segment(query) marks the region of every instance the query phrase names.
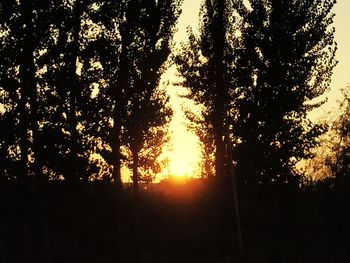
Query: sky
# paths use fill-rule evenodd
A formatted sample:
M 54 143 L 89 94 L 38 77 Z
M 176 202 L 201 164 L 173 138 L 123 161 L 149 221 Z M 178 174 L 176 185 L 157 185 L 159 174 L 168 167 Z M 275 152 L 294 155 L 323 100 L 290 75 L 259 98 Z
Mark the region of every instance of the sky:
M 197 171 L 200 159 L 200 154 L 197 137 L 186 129 L 186 120 L 183 114 L 182 107 L 187 104 L 186 100 L 179 98 L 178 93 L 182 92 L 181 88 L 173 84 L 179 80 L 176 74 L 176 70 L 172 66 L 165 75 L 164 79 L 170 83 L 167 88 L 171 97 L 170 101 L 174 111 L 174 116 L 170 126 L 172 133 L 172 139 L 168 151 L 165 152 L 167 158 L 170 159 L 170 173 L 178 175 L 191 175 Z M 339 0 L 333 11 L 335 13 L 334 26 L 336 29 L 335 37 L 338 47 L 337 56 L 338 64 L 334 70 L 330 90 L 327 96 L 329 101 L 313 114 L 312 119 L 327 118 L 330 120 L 336 115 L 337 109 L 337 101 L 341 100 L 341 95 L 340 90 L 350 85 L 350 35 L 349 31 L 350 21 L 350 0 Z M 198 24 L 198 14 L 201 0 L 184 0 L 182 12 L 178 24 L 178 30 L 174 36 L 174 40 L 177 44 L 182 41 L 186 41 L 187 37 L 186 28 L 189 26 L 196 28 Z
M 170 126 L 172 138 L 169 147 L 165 152 L 166 158 L 168 158 L 170 167 L 164 171 L 164 176 L 168 176 L 168 171 L 172 175 L 180 175 L 191 176 L 198 171 L 200 160 L 200 150 L 197 137 L 186 128 L 186 119 L 183 113 L 183 107 L 189 106 L 190 102 L 188 100 L 178 97 L 184 90 L 175 83 L 180 80 L 176 71 L 175 66 L 172 66 L 165 74 L 162 79 L 170 84 L 166 87 L 170 96 L 170 100 L 174 113 Z M 179 19 L 176 33 L 174 37 L 175 47 L 179 49 L 179 43 L 187 40 L 187 27 L 190 26 L 196 28 L 198 24 L 198 14 L 201 0 L 184 0 L 182 8 L 182 13 Z
M 338 0 L 338 2 L 333 10 L 335 14 L 334 24 L 335 30 L 336 28 L 335 36 L 338 46 L 337 54 L 336 55 L 338 62 L 333 74 L 331 86 L 331 90 L 329 94 L 329 101 L 328 105 L 331 109 L 336 110 L 336 101 L 340 96 L 340 89 L 347 87 L 350 83 L 350 32 L 349 34 L 350 18 L 349 14 L 350 10 L 350 0 Z

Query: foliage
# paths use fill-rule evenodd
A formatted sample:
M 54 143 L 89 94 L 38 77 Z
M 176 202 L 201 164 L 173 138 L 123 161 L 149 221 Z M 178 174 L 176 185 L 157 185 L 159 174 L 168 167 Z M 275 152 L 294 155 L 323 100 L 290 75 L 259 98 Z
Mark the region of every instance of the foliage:
M 133 179 L 136 190 L 139 177 L 138 169 L 140 164 L 144 164 L 143 171 L 154 170 L 149 168 L 155 165 L 150 164 L 151 161 L 157 162 L 157 158 L 160 154 L 159 147 L 166 140 L 166 127 L 172 113 L 168 103 L 168 98 L 164 91 L 157 90 L 161 76 L 165 69 L 164 65 L 171 51 L 171 41 L 175 28 L 175 24 L 180 13 L 179 9 L 181 1 L 163 0 L 165 1 L 131 1 L 126 14 L 126 21 L 121 36 L 124 43 L 127 55 L 127 62 L 129 66 L 129 73 L 127 81 L 128 85 L 125 95 L 125 116 L 122 123 L 123 133 L 123 140 L 132 154 L 133 172 Z M 150 162 L 145 162 L 144 160 L 146 156 L 151 157 Z
M 40 153 L 41 144 L 40 139 L 40 126 L 39 124 L 42 119 L 42 113 L 40 113 L 39 102 L 43 95 L 42 90 L 38 88 L 40 77 L 38 73 L 39 67 L 38 59 L 42 50 L 46 47 L 49 41 L 48 37 L 50 28 L 50 19 L 44 19 L 44 17 L 50 17 L 51 9 L 51 1 L 21 2 L 9 0 L 1 3 L 0 17 L 0 28 L 1 46 L 0 50 L 1 62 L 0 69 L 1 104 L 4 110 L 1 117 L 2 127 L 6 127 L 6 131 L 2 131 L 1 136 L 1 147 L 3 150 L 5 165 L 4 171 L 6 177 L 27 180 L 34 175 L 40 178 L 42 166 L 42 156 Z
M 223 138 L 229 117 L 227 113 L 234 110 L 233 105 L 236 98 L 235 82 L 234 73 L 237 59 L 236 52 L 239 42 L 237 32 L 241 26 L 238 19 L 235 15 L 235 9 L 230 1 L 208 1 L 203 2 L 200 15 L 200 35 L 195 35 L 190 27 L 188 31 L 189 38 L 187 43 L 182 43 L 182 49 L 175 58 L 178 70 L 183 79 L 181 85 L 189 89 L 188 98 L 193 100 L 198 105 L 202 106 L 203 124 L 198 123 L 198 132 L 204 128 L 206 136 L 199 136 L 203 144 L 209 147 L 210 143 L 205 140 L 213 140 L 215 148 L 215 174 L 219 176 L 223 175 L 225 158 L 225 152 Z
M 331 11 L 336 1 L 285 1 L 261 0 L 247 2 L 203 1 L 201 13 L 200 35 L 196 36 L 189 28 L 189 43 L 183 44 L 181 53 L 175 58 L 180 74 L 184 79 L 181 84 L 189 89 L 188 97 L 204 107 L 202 114 L 206 124 L 208 134 L 212 134 L 216 151 L 215 157 L 216 175 L 220 175 L 225 168 L 225 153 L 223 137 L 230 136 L 234 146 L 233 150 L 241 180 L 256 183 L 260 181 L 269 182 L 275 181 L 284 182 L 295 181 L 297 173 L 295 165 L 298 161 L 311 155 L 311 149 L 317 145 L 317 139 L 326 129 L 325 125 L 314 124 L 306 117 L 310 110 L 320 106 L 323 102 L 315 102 L 329 87 L 332 70 L 336 64 L 334 57 L 336 49 L 334 38 L 334 30 L 331 26 L 334 16 Z M 202 128 L 198 122 L 198 131 Z
M 322 104 L 314 101 L 328 89 L 333 68 L 336 64 L 334 57 L 336 49 L 336 45 L 334 41 L 334 28 L 331 27 L 334 15 L 331 10 L 336 1 L 284 1 L 265 0 L 250 2 L 250 9 L 242 6 L 238 9 L 244 19 L 244 30 L 241 34 L 244 48 L 241 52 L 237 75 L 240 92 L 240 99 L 237 104 L 239 114 L 234 130 L 241 143 L 234 151 L 238 162 L 238 170 L 247 181 L 255 182 L 260 181 L 269 182 L 273 181 L 286 182 L 294 181 L 296 173 L 295 164 L 301 159 L 310 155 L 310 151 L 317 143 L 317 138 L 326 130 L 323 125 L 313 124 L 307 117 L 308 112 Z
M 137 165 L 137 171 L 133 171 L 137 173 L 137 181 L 150 182 L 154 181 L 155 177 L 161 170 L 160 157 L 162 153 L 162 146 L 169 140 L 168 129 L 168 125 L 172 112 L 170 108 L 167 95 L 164 90 L 158 90 L 156 86 L 154 92 L 147 105 L 145 100 L 141 104 L 135 104 L 141 107 L 140 111 L 133 112 L 134 116 L 134 119 L 132 115 L 128 118 L 129 123 L 127 123 L 129 129 L 125 133 L 125 141 L 129 152 L 125 161 L 127 166 L 131 169 L 136 169 L 135 165 Z M 135 155 L 137 156 L 137 160 L 135 160 Z M 135 177 L 132 178 L 135 182 Z
M 169 120 L 170 111 L 165 93 L 156 89 L 159 85 L 159 79 L 164 70 L 163 65 L 170 52 L 170 45 L 175 23 L 180 13 L 179 8 L 181 1 L 140 1 L 128 0 L 115 2 L 102 0 L 46 1 L 37 0 L 30 3 L 9 0 L 2 3 L 0 25 L 1 53 L 0 76 L 1 113 L 0 124 L 9 130 L 1 129 L 0 139 L 2 159 L 5 166 L 0 176 L 15 178 L 29 174 L 36 177 L 58 179 L 64 178 L 71 181 L 84 180 L 94 177 L 99 177 L 99 170 L 103 169 L 105 174 L 107 164 L 113 168 L 115 182 L 120 181 L 120 168 L 121 160 L 128 157 L 122 155 L 120 149 L 122 145 L 130 145 L 130 141 L 139 141 L 139 152 L 144 146 L 154 150 L 141 157 L 156 160 L 157 152 L 156 147 L 160 147 L 166 137 L 166 124 Z M 140 164 L 150 167 L 150 161 L 143 160 Z
M 328 164 L 332 171 L 333 178 L 335 178 L 338 185 L 343 185 L 341 184 L 349 185 L 350 181 L 349 173 L 350 171 L 350 122 L 349 124 L 350 116 L 350 101 L 349 86 L 343 90 L 344 100 L 340 105 L 341 113 L 336 120 L 333 125 L 332 129 L 335 135 L 336 140 L 332 146 L 333 154 L 333 161 L 329 161 Z
M 200 173 L 202 178 L 207 178 L 212 177 L 215 173 L 214 169 L 215 165 L 215 148 L 212 127 L 209 120 L 207 115 L 202 110 L 201 114 L 195 113 L 189 108 L 184 108 L 186 117 L 190 121 L 187 125 L 188 129 L 194 132 L 195 135 L 199 138 L 199 142 L 201 151 L 201 158 Z
M 45 98 L 42 104 L 43 111 L 47 110 L 45 124 L 43 128 L 45 141 L 44 154 L 47 156 L 51 155 L 53 158 L 47 159 L 45 165 L 52 171 L 55 177 L 61 174 L 67 179 L 71 180 L 87 179 L 97 168 L 90 159 L 93 152 L 94 143 L 92 139 L 93 133 L 87 126 L 91 123 L 95 123 L 94 114 L 87 114 L 92 112 L 90 108 L 94 108 L 91 102 L 91 87 L 86 83 L 84 78 L 88 71 L 93 69 L 92 65 L 88 68 L 83 64 L 86 46 L 88 45 L 89 40 L 86 35 L 90 28 L 87 24 L 91 7 L 91 1 L 82 2 L 78 0 L 70 3 L 63 3 L 57 2 L 53 14 L 53 23 L 50 25 L 51 29 L 51 44 L 47 49 L 40 61 L 42 65 L 46 69 L 43 78 L 42 85 L 46 86 L 45 93 Z

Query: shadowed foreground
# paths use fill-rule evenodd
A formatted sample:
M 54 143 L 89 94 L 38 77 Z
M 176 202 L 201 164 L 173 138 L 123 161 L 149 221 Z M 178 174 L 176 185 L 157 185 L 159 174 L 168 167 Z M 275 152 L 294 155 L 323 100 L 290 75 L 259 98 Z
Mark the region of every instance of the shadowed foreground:
M 246 254 L 245 260 L 239 257 L 235 228 L 234 209 L 229 184 L 210 184 L 200 181 L 184 185 L 173 185 L 165 184 L 152 187 L 136 197 L 126 190 L 118 195 L 110 184 L 94 183 L 75 186 L 69 186 L 63 183 L 50 183 L 44 187 L 10 185 L 2 186 L 1 195 L 0 262 L 94 262 L 98 263 L 109 262 L 350 262 L 350 240 L 349 221 L 350 217 L 348 212 L 349 202 L 345 195 L 321 188 L 316 191 L 295 191 L 285 188 L 261 187 L 253 194 L 240 188 L 242 223 Z

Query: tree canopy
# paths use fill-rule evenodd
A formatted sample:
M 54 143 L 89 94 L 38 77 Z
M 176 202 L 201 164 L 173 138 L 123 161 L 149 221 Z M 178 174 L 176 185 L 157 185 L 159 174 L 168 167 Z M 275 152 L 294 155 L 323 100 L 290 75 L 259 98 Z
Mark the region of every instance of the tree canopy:
M 335 57 L 336 45 L 334 41 L 334 29 L 332 25 L 334 15 L 331 10 L 336 1 L 262 1 L 203 1 L 199 35 L 189 32 L 188 44 L 183 44 L 182 50 L 175 60 L 183 80 L 182 84 L 190 90 L 188 97 L 204 107 L 203 113 L 208 135 L 212 134 L 216 152 L 215 159 L 216 167 L 215 172 L 218 177 L 224 173 L 226 156 L 223 137 L 228 136 L 232 141 L 234 158 L 237 163 L 237 171 L 242 181 L 254 183 L 278 181 L 282 182 L 293 181 L 296 175 L 295 164 L 303 158 L 307 158 L 312 148 L 317 144 L 317 137 L 325 131 L 325 127 L 311 122 L 308 118 L 308 112 L 323 103 L 317 100 L 329 87 L 332 70 L 336 64 Z
M 162 144 L 167 137 L 166 126 L 171 116 L 167 95 L 159 89 L 159 80 L 165 68 L 165 63 L 171 51 L 171 42 L 180 10 L 181 1 L 164 0 L 156 1 L 127 0 L 118 2 L 94 0 L 88 1 L 75 0 L 66 2 L 56 1 L 33 1 L 29 3 L 8 0 L 2 3 L 0 24 L 1 50 L 1 126 L 9 128 L 1 131 L 1 146 L 5 168 L 2 173 L 5 178 L 34 178 L 57 179 L 64 178 L 70 181 L 87 180 L 92 177 L 97 177 L 102 167 L 111 166 L 116 184 L 120 184 L 120 170 L 123 162 L 135 162 L 136 170 L 140 164 L 147 171 L 151 166 L 156 170 L 156 162 Z M 135 155 L 143 150 L 145 156 L 140 156 L 140 163 L 123 153 L 122 147 L 127 147 Z M 138 175 L 134 178 L 137 184 Z M 142 160 L 150 157 L 149 161 Z

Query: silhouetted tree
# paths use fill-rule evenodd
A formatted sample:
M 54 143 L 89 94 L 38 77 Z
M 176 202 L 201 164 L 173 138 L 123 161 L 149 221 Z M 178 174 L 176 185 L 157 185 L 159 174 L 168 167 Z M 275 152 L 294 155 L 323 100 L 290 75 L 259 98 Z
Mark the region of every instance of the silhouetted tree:
M 77 73 L 78 67 L 78 62 L 80 50 L 80 40 L 82 21 L 82 17 L 84 10 L 84 4 L 82 0 L 77 0 L 73 2 L 72 1 L 71 12 L 67 13 L 68 20 L 67 22 L 68 26 L 66 34 L 70 36 L 70 38 L 67 42 L 65 56 L 65 66 L 66 76 L 64 86 L 65 84 L 68 91 L 68 107 L 67 111 L 68 131 L 70 135 L 69 144 L 69 162 L 71 165 L 71 171 L 65 175 L 68 180 L 78 180 L 78 169 L 77 165 L 79 158 L 78 151 L 79 137 L 78 132 L 77 103 L 79 91 L 81 91 L 80 82 L 80 78 Z
M 160 142 L 164 142 L 166 135 L 165 127 L 169 120 L 171 113 L 166 94 L 158 90 L 160 78 L 164 71 L 165 67 L 164 65 L 171 51 L 171 42 L 175 27 L 176 22 L 180 13 L 181 0 L 164 0 L 162 1 L 130 1 L 129 8 L 126 19 L 130 23 L 122 34 L 122 46 L 123 44 L 123 35 L 130 44 L 126 47 L 128 56 L 128 62 L 130 66 L 130 73 L 126 89 L 125 121 L 123 125 L 125 142 L 127 146 L 132 154 L 132 163 L 134 190 L 137 190 L 138 186 L 139 174 L 138 170 L 140 164 L 139 160 L 146 157 L 139 155 L 143 152 L 150 156 L 150 152 L 144 147 L 151 148 L 160 147 Z M 152 151 L 159 152 L 159 148 Z M 156 161 L 156 158 L 152 158 L 152 161 Z
M 100 154 L 113 168 L 113 178 L 118 186 L 121 181 L 121 166 L 123 162 L 128 164 L 135 163 L 133 170 L 135 171 L 135 186 L 139 178 L 136 174 L 139 166 L 139 158 L 146 165 L 143 170 L 150 166 L 141 152 L 146 153 L 152 159 L 159 154 L 155 147 L 166 138 L 164 127 L 168 120 L 170 111 L 167 105 L 167 98 L 164 92 L 158 91 L 160 77 L 164 70 L 164 64 L 170 52 L 170 43 L 174 30 L 174 26 L 179 14 L 180 1 L 143 1 L 129 0 L 116 3 L 109 1 L 101 1 L 96 11 L 92 16 L 93 20 L 103 26 L 103 32 L 93 41 L 88 46 L 88 53 L 101 65 L 100 72 L 100 81 L 94 81 L 100 83 L 96 99 L 106 106 L 100 109 L 100 120 L 103 128 L 100 128 L 100 138 L 104 147 L 101 148 Z M 143 147 L 154 148 L 153 152 L 144 150 Z M 132 153 L 130 156 L 126 152 Z
M 0 28 L 2 40 L 1 53 L 1 84 L 3 92 L 4 104 L 6 109 L 3 115 L 4 124 L 14 135 L 7 136 L 7 144 L 4 140 L 4 153 L 9 158 L 15 160 L 20 168 L 16 170 L 16 177 L 24 179 L 29 177 L 30 173 L 38 179 L 42 177 L 42 163 L 43 157 L 40 151 L 40 127 L 41 115 L 39 107 L 41 95 L 41 91 L 38 87 L 38 81 L 39 81 L 37 60 L 43 48 L 48 40 L 49 23 L 47 17 L 49 16 L 51 8 L 51 1 L 32 1 L 21 2 L 8 0 L 1 3 L 1 15 Z M 9 116 L 13 117 L 11 122 Z
M 28 155 L 35 165 L 40 160 L 39 170 L 43 168 L 50 177 L 58 178 L 62 173 L 67 178 L 75 180 L 87 173 L 87 169 L 91 163 L 91 155 L 106 138 L 108 132 L 101 132 L 100 122 L 111 124 L 108 113 L 114 110 L 111 101 L 105 92 L 106 76 L 114 77 L 113 67 L 107 72 L 108 66 L 104 67 L 105 73 L 102 77 L 97 63 L 102 63 L 94 57 L 92 49 L 107 48 L 99 43 L 95 35 L 110 36 L 108 31 L 101 21 L 113 26 L 122 19 L 109 16 L 111 12 L 117 12 L 124 3 L 114 3 L 115 9 L 102 8 L 104 3 L 108 3 L 110 8 L 114 4 L 110 1 L 82 1 L 78 0 L 69 2 L 55 1 L 34 1 L 28 6 L 22 7 L 21 3 L 14 1 L 9 1 L 2 3 L 1 39 L 3 44 L 1 51 L 3 60 L 1 64 L 2 75 L 1 91 L 3 107 L 1 121 L 7 127 L 9 132 L 2 132 L 1 141 L 3 152 L 10 159 L 25 163 L 22 167 L 29 169 Z M 114 41 L 114 50 L 109 49 L 115 56 L 110 55 L 109 63 L 117 57 L 118 41 Z M 97 84 L 101 84 L 97 91 L 98 96 L 92 93 Z M 32 78 L 31 81 L 21 81 L 21 77 Z M 35 81 L 35 90 L 31 84 L 31 90 L 26 86 Z M 39 125 L 38 132 L 34 132 L 33 127 Z M 20 15 L 24 8 L 28 14 Z M 25 174 L 29 171 L 22 171 L 15 174 Z M 93 24 L 97 17 L 100 24 Z M 19 68 L 19 57 L 23 63 Z M 78 170 L 85 171 L 78 176 Z M 31 44 L 36 46 L 30 51 Z M 32 69 L 28 74 L 28 66 Z M 35 112 L 39 112 L 40 116 L 36 116 Z M 40 133 L 40 140 L 36 139 Z M 115 63 L 119 63 L 117 58 Z
M 233 8 L 232 1 L 218 1 L 205 0 L 201 8 L 200 19 L 200 33 L 198 37 L 189 29 L 189 40 L 187 44 L 183 44 L 181 52 L 175 59 L 180 75 L 185 78 L 181 84 L 189 89 L 189 94 L 187 97 L 195 101 L 195 103 L 204 106 L 203 114 L 207 129 L 206 133 L 211 134 L 213 138 L 215 147 L 215 174 L 220 177 L 224 174 L 225 160 L 225 152 L 224 141 L 225 129 L 228 118 L 227 113 L 233 110 L 233 103 L 236 95 L 234 74 L 236 57 L 235 52 L 239 45 L 237 32 L 240 26 L 239 20 L 235 16 L 235 9 Z
M 190 121 L 187 125 L 188 129 L 194 132 L 194 134 L 198 137 L 201 151 L 201 162 L 200 171 L 201 177 L 206 178 L 212 177 L 214 175 L 215 159 L 214 152 L 215 154 L 215 147 L 212 128 L 210 121 L 204 111 L 200 114 L 194 113 L 191 109 L 187 108 L 185 111 L 186 118 Z
M 310 154 L 310 149 L 316 145 L 316 138 L 325 131 L 325 126 L 311 123 L 307 116 L 308 112 L 322 104 L 314 101 L 328 89 L 332 72 L 336 62 L 334 58 L 336 47 L 334 40 L 333 15 L 331 10 L 336 1 L 286 1 L 262 0 L 250 2 L 250 8 L 242 5 L 237 9 L 244 20 L 244 29 L 242 33 L 243 48 L 241 51 L 237 77 L 240 90 L 240 100 L 237 104 L 239 115 L 234 130 L 240 141 L 239 145 L 235 150 L 235 155 L 238 161 L 238 169 L 242 179 L 255 183 L 260 181 L 269 182 L 273 181 L 286 182 L 295 181 L 297 172 L 294 168 L 295 163 Z
M 0 131 L 0 144 L 1 176 L 0 180 L 10 179 L 17 175 L 18 176 L 23 176 L 23 170 L 17 169 L 20 167 L 21 155 L 19 147 L 20 140 L 19 131 L 20 127 L 19 122 L 19 106 L 18 108 L 19 92 L 18 82 L 16 75 L 14 59 L 12 59 L 15 55 L 15 51 L 13 48 L 13 42 L 10 37 L 10 25 L 7 24 L 13 11 L 13 6 L 7 7 L 6 4 L 1 4 L 0 13 L 0 40 L 1 44 L 0 51 L 0 56 L 1 60 L 0 67 L 0 124 L 1 128 Z M 5 14 L 4 8 L 8 7 L 9 12 Z M 11 166 L 16 169 L 11 170 Z
M 172 113 L 168 101 L 168 96 L 164 90 L 160 90 L 155 87 L 153 91 L 154 92 L 147 105 L 144 100 L 142 107 L 147 108 L 147 111 L 144 110 L 140 111 L 134 108 L 130 110 L 130 113 L 137 116 L 137 119 L 132 118 L 132 115 L 126 120 L 128 129 L 125 134 L 125 140 L 128 151 L 126 160 L 127 166 L 133 171 L 132 179 L 134 183 L 134 190 L 137 190 L 139 181 L 150 183 L 154 180 L 156 176 L 161 170 L 161 164 L 159 158 L 162 153 L 163 146 L 169 139 L 168 130 L 168 126 Z
M 350 100 L 349 87 L 343 90 L 344 99 L 340 106 L 341 113 L 336 120 L 332 127 L 332 131 L 334 135 L 335 140 L 333 140 L 332 151 L 333 155 L 328 162 L 328 167 L 329 165 L 332 171 L 332 176 L 336 181 L 338 186 L 350 186 L 350 178 L 349 174 L 350 170 L 350 125 L 349 121 L 350 117 Z
M 97 1 L 93 9 L 90 10 L 89 15 L 90 19 L 98 27 L 94 31 L 96 34 L 87 44 L 82 56 L 83 65 L 82 78 L 85 87 L 92 87 L 94 91 L 91 98 L 85 104 L 87 106 L 83 111 L 85 115 L 89 116 L 91 121 L 84 124 L 89 133 L 97 144 L 93 146 L 95 154 L 98 154 L 106 164 L 110 166 L 113 179 L 118 188 L 121 186 L 121 159 L 125 158 L 121 152 L 121 119 L 125 103 L 125 97 L 124 78 L 128 78 L 129 70 L 128 66 L 125 62 L 125 49 L 123 49 L 121 42 L 121 26 L 124 22 L 124 16 L 128 1 Z
M 69 181 L 86 180 L 91 173 L 96 173 L 96 168 L 91 158 L 96 141 L 92 139 L 91 131 L 86 129 L 86 124 L 95 122 L 93 116 L 88 115 L 95 102 L 91 98 L 91 92 L 93 88 L 87 81 L 83 82 L 82 78 L 85 72 L 92 71 L 94 65 L 83 66 L 84 56 L 83 52 L 90 40 L 94 37 L 91 31 L 92 24 L 89 15 L 94 8 L 94 1 L 82 1 L 78 0 L 69 2 L 54 1 L 50 19 L 51 23 L 49 35 L 50 41 L 39 61 L 43 69 L 41 86 L 44 87 L 44 95 L 42 106 L 42 110 L 45 114 L 43 119 L 42 128 L 43 155 L 48 156 L 45 160 L 46 171 L 49 177 L 58 178 L 62 176 Z
M 5 180 L 14 179 L 18 176 L 21 176 L 23 171 L 19 169 L 20 162 L 19 141 L 18 131 L 19 127 L 18 122 L 18 118 L 17 116 L 18 112 L 15 108 L 16 106 L 15 102 L 18 98 L 11 92 L 5 90 L 1 88 L 0 95 L 1 98 L 0 103 L 2 110 L 0 114 L 0 127 L 2 127 L 0 130 L 0 157 L 1 161 L 0 182 Z M 11 97 L 15 96 L 15 98 Z
M 112 164 L 114 181 L 119 185 L 121 181 L 120 170 L 121 160 L 127 157 L 121 154 L 121 147 L 126 146 L 131 149 L 134 156 L 134 166 L 138 167 L 137 155 L 142 151 L 141 163 L 155 171 L 157 166 L 143 160 L 147 154 L 154 162 L 161 152 L 156 148 L 167 138 L 165 126 L 171 113 L 165 93 L 157 90 L 171 47 L 171 40 L 179 13 L 180 1 L 145 1 L 129 0 L 116 2 L 110 1 L 37 1 L 28 2 L 8 1 L 2 5 L 2 13 L 6 12 L 1 21 L 1 38 L 4 44 L 1 53 L 4 61 L 1 65 L 1 93 L 2 99 L 1 123 L 15 132 L 2 132 L 1 137 L 2 152 L 8 161 L 21 162 L 22 171 L 16 174 L 27 175 L 30 171 L 39 177 L 43 172 L 50 178 L 64 178 L 71 181 L 86 179 L 89 173 L 98 173 L 94 164 L 101 158 Z M 145 151 L 142 147 L 153 147 L 153 151 Z M 10 170 L 6 169 L 3 176 Z

